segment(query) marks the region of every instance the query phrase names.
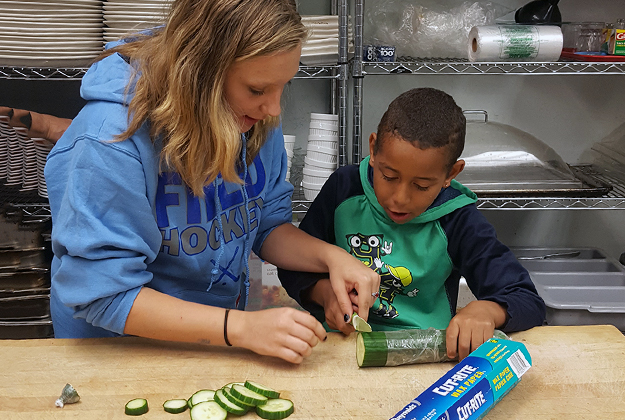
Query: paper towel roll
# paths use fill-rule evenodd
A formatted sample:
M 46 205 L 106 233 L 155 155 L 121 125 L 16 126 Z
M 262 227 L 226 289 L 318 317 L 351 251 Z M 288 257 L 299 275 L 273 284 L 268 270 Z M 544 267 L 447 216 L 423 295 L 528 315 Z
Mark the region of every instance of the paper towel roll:
M 474 26 L 469 33 L 468 55 L 469 61 L 527 61 L 544 62 L 557 61 L 560 57 L 563 45 L 563 38 L 561 28 L 557 26 L 545 25 L 495 25 L 491 26 Z

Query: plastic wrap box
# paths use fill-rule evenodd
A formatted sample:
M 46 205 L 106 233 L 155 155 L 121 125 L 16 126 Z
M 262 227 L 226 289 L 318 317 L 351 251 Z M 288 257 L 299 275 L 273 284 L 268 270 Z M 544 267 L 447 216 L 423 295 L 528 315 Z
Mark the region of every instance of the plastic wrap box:
M 594 248 L 543 248 L 513 247 L 512 250 L 520 262 L 529 272 L 539 294 L 543 299 L 547 307 L 547 324 L 552 325 L 592 325 L 607 324 L 615 326 L 625 332 L 625 268 L 615 259 L 608 257 L 604 251 Z
M 491 338 L 451 369 L 430 387 L 413 400 L 389 420 L 475 420 L 480 419 L 511 390 L 516 386 L 522 376 L 531 366 L 531 358 L 524 344 L 515 341 Z

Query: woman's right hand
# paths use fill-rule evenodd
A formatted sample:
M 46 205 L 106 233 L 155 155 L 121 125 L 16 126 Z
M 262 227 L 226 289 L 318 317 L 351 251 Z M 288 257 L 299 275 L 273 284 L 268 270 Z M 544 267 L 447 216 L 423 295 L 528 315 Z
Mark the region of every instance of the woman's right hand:
M 299 364 L 312 353 L 312 349 L 321 341 L 325 341 L 327 334 L 322 325 L 313 316 L 306 312 L 292 308 L 273 308 L 259 311 L 245 311 L 231 310 L 228 319 L 227 331 L 229 342 L 234 346 L 246 348 L 262 355 L 278 357 L 292 363 Z

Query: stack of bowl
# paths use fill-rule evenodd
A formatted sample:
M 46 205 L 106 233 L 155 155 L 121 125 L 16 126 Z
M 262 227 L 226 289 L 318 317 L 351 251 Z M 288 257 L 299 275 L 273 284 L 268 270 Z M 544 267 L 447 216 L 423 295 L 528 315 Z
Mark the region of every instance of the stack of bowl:
M 338 156 L 338 115 L 330 114 L 311 113 L 311 117 L 307 147 L 307 151 L 304 162 L 302 186 L 305 198 L 312 201 L 317 195 L 330 174 L 337 168 Z
M 288 160 L 287 161 L 287 169 L 286 180 L 289 181 L 290 177 L 290 172 L 292 164 L 294 153 L 294 147 L 296 139 L 296 135 L 291 135 L 283 134 L 284 141 L 284 145 L 286 150 Z

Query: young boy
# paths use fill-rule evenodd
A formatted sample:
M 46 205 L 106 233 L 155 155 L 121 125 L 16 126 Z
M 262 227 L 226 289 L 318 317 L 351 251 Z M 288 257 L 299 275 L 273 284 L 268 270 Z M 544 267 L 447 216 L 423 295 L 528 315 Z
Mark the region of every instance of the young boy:
M 382 276 L 379 297 L 369 313 L 369 322 L 374 330 L 429 328 L 446 329 L 448 356 L 463 358 L 492 336 L 495 328 L 508 332 L 527 329 L 543 324 L 546 309 L 528 274 L 508 248 L 497 240 L 494 228 L 476 208 L 476 194 L 453 179 L 464 169 L 464 161 L 459 159 L 464 147 L 466 121 L 462 111 L 448 94 L 432 88 L 419 88 L 403 93 L 392 102 L 369 140 L 369 156 L 358 165 L 341 167 L 328 179 L 300 224 L 300 228 L 312 235 L 342 247 Z M 353 330 L 348 317 L 341 313 L 326 275 L 279 270 L 280 279 L 289 294 L 322 321 L 324 316 L 328 326 L 348 334 Z M 456 313 L 460 276 L 465 278 L 477 299 Z M 357 302 L 357 292 L 352 301 Z

